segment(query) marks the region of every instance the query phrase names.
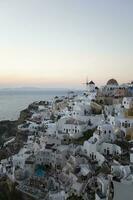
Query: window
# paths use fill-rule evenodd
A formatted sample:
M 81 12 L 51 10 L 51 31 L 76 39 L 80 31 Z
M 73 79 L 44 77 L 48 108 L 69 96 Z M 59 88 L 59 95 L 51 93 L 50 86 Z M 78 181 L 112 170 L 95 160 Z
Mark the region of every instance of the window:
M 106 134 L 106 130 L 105 129 L 104 134 Z
M 85 148 L 84 153 L 87 154 L 87 150 Z

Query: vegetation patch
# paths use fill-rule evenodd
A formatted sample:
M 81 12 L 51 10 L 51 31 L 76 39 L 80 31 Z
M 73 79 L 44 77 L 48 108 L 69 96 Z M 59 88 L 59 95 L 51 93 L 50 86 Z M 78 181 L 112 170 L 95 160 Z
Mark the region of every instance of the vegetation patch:
M 72 139 L 72 143 L 79 145 L 83 145 L 84 141 L 88 140 L 89 139 L 93 136 L 93 132 L 94 133 L 96 129 L 90 129 L 86 131 L 83 133 L 83 136 L 77 139 Z
M 84 199 L 80 196 L 74 195 L 74 194 L 68 198 L 66 199 L 69 200 L 82 200 Z

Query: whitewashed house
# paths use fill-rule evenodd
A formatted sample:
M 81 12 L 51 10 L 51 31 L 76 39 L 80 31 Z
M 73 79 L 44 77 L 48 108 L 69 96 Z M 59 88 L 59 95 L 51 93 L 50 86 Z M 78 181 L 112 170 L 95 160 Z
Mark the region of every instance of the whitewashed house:
M 125 117 L 117 119 L 119 121 L 119 125 L 121 129 L 126 130 L 133 127 L 133 119 L 131 118 L 123 118 Z
M 133 97 L 124 97 L 122 102 L 122 106 L 126 109 L 128 109 L 133 108 Z
M 85 122 L 78 120 L 75 119 L 71 117 L 62 117 L 62 118 L 58 120 L 57 125 L 57 129 L 59 133 L 63 133 L 70 137 L 75 138 L 81 137 L 83 133 L 83 132 L 87 130 L 87 126 Z
M 113 128 L 120 127 L 120 122 L 119 121 L 120 117 L 109 115 L 108 117 L 108 121 L 112 126 Z
M 76 195 L 79 196 L 80 196 L 82 191 L 83 185 L 83 183 L 77 181 L 73 182 L 73 183 L 71 187 L 71 193 Z
M 98 141 L 99 143 L 106 142 L 111 142 L 111 143 L 115 141 L 116 137 L 114 133 L 114 131 L 112 125 L 111 125 L 107 123 L 103 123 L 103 124 L 98 126 L 97 130 L 94 132 L 93 136 L 97 142 Z
M 56 160 L 56 154 L 55 150 L 50 148 L 50 147 L 47 146 L 45 149 L 45 150 L 37 152 L 39 153 L 37 154 L 36 155 L 36 164 L 44 165 L 55 166 Z
M 112 184 L 111 179 L 108 175 L 108 177 L 106 176 L 101 175 L 97 177 L 98 190 L 96 192 L 95 196 L 95 200 L 102 200 L 113 199 L 113 193 L 114 193 Z
M 130 153 L 130 163 L 133 164 L 133 148 L 131 148 Z
M 82 152 L 92 160 L 96 160 L 100 166 L 105 161 L 105 157 L 102 155 L 120 155 L 121 153 L 121 148 L 118 146 L 114 144 L 111 143 L 115 141 L 115 137 L 113 129 L 111 125 L 109 124 L 103 124 L 99 126 L 98 126 L 97 130 L 94 132 L 93 137 L 92 137 L 87 141 L 85 141 L 82 148 Z
M 54 144 L 46 144 L 45 149 L 41 151 L 39 151 L 36 155 L 36 164 L 48 165 L 54 167 L 59 166 L 63 167 L 64 166 L 66 162 L 66 158 L 65 158 L 68 152 L 68 150 L 69 146 L 67 145 L 63 145 L 57 146 L 53 143 Z
M 33 175 L 34 174 L 36 162 L 35 161 L 35 156 L 32 155 L 25 160 L 25 165 L 23 169 L 27 172 L 29 176 Z
M 121 149 L 118 145 L 114 144 L 106 143 L 105 142 L 103 143 L 102 144 L 99 149 L 99 152 L 104 155 L 121 155 L 122 151 L 121 153 Z
M 75 102 L 75 105 L 73 107 L 72 115 L 74 118 L 80 116 L 88 116 L 89 115 L 91 110 L 90 106 L 90 102 Z
M 117 165 L 112 165 L 111 168 L 111 173 L 113 176 L 121 179 L 127 176 L 131 173 L 130 167 L 129 166 Z
M 17 167 L 24 168 L 26 159 L 29 157 L 30 157 L 31 153 L 32 152 L 26 151 L 28 150 L 24 148 L 22 149 L 21 149 L 19 153 L 13 156 L 12 157 L 13 166 L 15 167 L 16 166 Z
M 46 134 L 46 135 L 51 136 L 56 136 L 57 134 L 57 124 L 55 123 L 47 123 L 46 127 L 47 125 Z
M 39 127 L 40 127 L 37 123 L 30 121 L 26 121 L 26 123 L 19 125 L 18 128 L 20 131 L 28 131 L 33 133 L 37 132 Z
M 90 158 L 92 161 L 97 161 L 100 166 L 102 165 L 105 160 L 104 156 L 97 151 L 97 143 L 94 143 L 88 140 L 89 141 L 85 141 L 83 145 L 82 150 L 83 154 Z
M 66 200 L 68 196 L 65 192 L 65 191 L 62 190 L 62 191 L 56 193 L 54 192 L 49 192 L 48 200 Z

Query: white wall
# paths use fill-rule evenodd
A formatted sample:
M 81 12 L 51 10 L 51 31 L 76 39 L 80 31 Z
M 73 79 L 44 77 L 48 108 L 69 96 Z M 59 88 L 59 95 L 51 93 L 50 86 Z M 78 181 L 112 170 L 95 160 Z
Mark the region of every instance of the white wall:
M 118 145 L 107 143 L 102 143 L 100 151 L 101 154 L 103 154 L 107 155 L 107 151 L 109 151 L 109 154 L 113 154 L 112 155 L 116 154 L 120 155 L 121 153 L 121 149 Z
M 82 148 L 83 153 L 91 159 L 92 159 L 92 154 L 95 161 L 96 160 L 97 160 L 99 165 L 103 165 L 102 164 L 105 160 L 104 156 L 100 154 L 97 150 L 97 145 L 96 144 L 92 144 L 87 141 L 85 141 Z
M 130 153 L 130 162 L 133 163 L 133 153 Z
M 124 97 L 122 103 L 122 105 L 125 107 L 123 108 L 130 109 L 133 105 L 133 98 L 129 97 Z

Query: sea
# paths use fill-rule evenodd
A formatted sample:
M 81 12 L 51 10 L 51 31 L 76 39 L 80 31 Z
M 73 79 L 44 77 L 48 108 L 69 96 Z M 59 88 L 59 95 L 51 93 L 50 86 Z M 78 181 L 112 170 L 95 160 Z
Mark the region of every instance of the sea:
M 1 89 L 0 92 L 0 121 L 5 120 L 17 120 L 20 114 L 20 110 L 21 111 L 29 106 L 28 105 L 36 101 L 47 100 L 51 100 L 56 96 L 65 96 L 68 94 L 68 90 L 57 90 L 53 89 L 48 90 L 38 89 L 16 89 Z

